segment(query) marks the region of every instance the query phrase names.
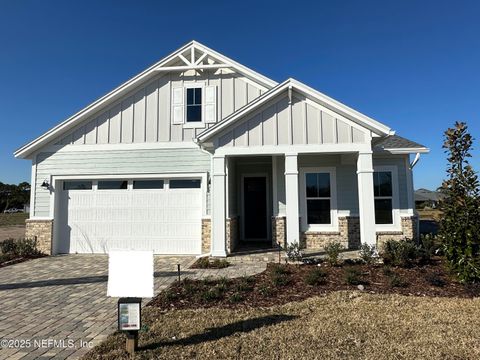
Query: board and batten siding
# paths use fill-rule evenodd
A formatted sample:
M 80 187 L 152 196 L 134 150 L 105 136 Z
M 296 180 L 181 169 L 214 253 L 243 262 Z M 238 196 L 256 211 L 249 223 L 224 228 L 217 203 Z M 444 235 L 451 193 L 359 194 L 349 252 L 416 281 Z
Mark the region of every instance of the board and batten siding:
M 238 147 L 272 145 L 346 144 L 351 143 L 364 143 L 368 141 L 367 131 L 349 120 L 335 113 L 312 101 L 307 100 L 299 94 L 293 97 L 291 109 L 291 125 L 290 123 L 290 108 L 287 95 L 283 94 L 272 100 L 253 114 L 242 120 L 238 121 L 218 136 L 218 147 Z
M 172 89 L 178 87 L 197 82 L 205 85 L 216 86 L 217 92 L 216 106 L 217 122 L 221 120 L 261 95 L 266 90 L 245 77 L 230 70 L 205 71 L 201 74 L 193 75 L 168 73 L 159 75 L 145 84 L 133 90 L 109 106 L 78 125 L 65 136 L 55 141 L 55 145 L 109 144 L 132 143 L 174 142 L 190 141 L 207 128 L 213 126 L 215 123 L 207 124 L 201 128 L 189 128 L 183 124 L 172 124 L 172 118 L 171 103 Z
M 113 150 L 70 152 L 42 153 L 37 155 L 34 217 L 48 217 L 50 213 L 50 191 L 41 187 L 42 182 L 52 176 L 68 175 L 69 176 L 100 175 L 141 174 L 184 173 L 201 173 L 210 171 L 210 156 L 198 149 L 193 148 L 189 149 L 147 149 Z M 207 198 L 207 209 L 209 201 Z

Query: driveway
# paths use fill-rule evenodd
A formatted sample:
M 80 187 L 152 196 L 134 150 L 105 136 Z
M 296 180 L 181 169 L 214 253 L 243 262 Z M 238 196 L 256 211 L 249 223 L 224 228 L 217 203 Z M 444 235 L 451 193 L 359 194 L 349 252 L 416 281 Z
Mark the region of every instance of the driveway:
M 91 346 L 95 346 L 116 329 L 117 315 L 116 304 L 117 300 L 106 297 L 108 274 L 108 257 L 104 255 L 66 255 L 42 258 L 6 267 L 0 269 L 0 340 L 11 340 L 9 345 L 14 348 L 0 348 L 0 359 L 51 359 L 78 358 L 87 352 Z M 226 269 L 216 270 L 187 270 L 195 260 L 193 256 L 155 256 L 155 295 L 177 278 L 177 264 L 181 265 L 182 277 L 201 278 L 209 276 L 225 276 L 230 277 L 250 275 L 263 271 L 266 263 L 239 263 Z

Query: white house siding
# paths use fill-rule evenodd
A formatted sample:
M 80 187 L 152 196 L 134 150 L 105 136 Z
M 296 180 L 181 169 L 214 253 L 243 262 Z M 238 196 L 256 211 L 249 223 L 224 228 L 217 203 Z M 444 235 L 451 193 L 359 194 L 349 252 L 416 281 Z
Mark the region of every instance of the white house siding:
M 186 73 L 180 74 L 172 73 L 160 74 L 142 86 L 135 89 L 115 102 L 107 108 L 94 115 L 77 126 L 65 136 L 54 142 L 58 145 L 107 144 L 130 143 L 175 142 L 190 141 L 206 128 L 191 129 L 184 128 L 182 124 L 172 124 L 171 113 L 171 88 L 180 87 L 186 83 L 197 82 L 202 82 L 207 85 L 217 85 L 217 121 L 219 121 L 253 100 L 262 94 L 265 89 L 243 76 L 226 69 L 215 71 L 205 71 L 201 74 L 194 75 Z M 208 128 L 214 124 L 207 124 Z
M 265 145 L 300 145 L 365 143 L 368 138 L 366 129 L 362 128 L 340 115 L 335 113 L 316 103 L 298 95 L 293 97 L 291 112 L 292 124 L 289 126 L 290 110 L 287 96 L 283 93 L 243 120 L 239 120 L 236 125 L 229 128 L 219 135 L 218 147 L 260 146 Z
M 337 200 L 338 210 L 343 211 L 349 211 L 351 215 L 358 215 L 358 195 L 357 172 L 355 157 L 354 155 L 327 155 L 318 154 L 314 155 L 299 155 L 298 162 L 298 167 L 335 167 L 336 171 L 337 189 Z M 398 170 L 399 198 L 399 205 L 401 210 L 408 210 L 407 172 L 404 155 L 390 155 L 388 156 L 374 157 L 373 162 L 373 166 L 396 166 Z M 278 214 L 285 214 L 285 191 L 284 168 L 284 158 L 280 157 L 278 162 L 276 175 L 273 180 L 277 182 Z
M 198 149 L 193 148 L 189 149 L 142 149 L 120 150 L 105 150 L 73 152 L 40 153 L 37 158 L 34 217 L 50 217 L 50 195 L 48 190 L 41 187 L 42 182 L 52 176 L 66 175 L 70 176 L 97 175 L 137 174 L 184 173 L 198 173 L 210 171 L 210 156 Z

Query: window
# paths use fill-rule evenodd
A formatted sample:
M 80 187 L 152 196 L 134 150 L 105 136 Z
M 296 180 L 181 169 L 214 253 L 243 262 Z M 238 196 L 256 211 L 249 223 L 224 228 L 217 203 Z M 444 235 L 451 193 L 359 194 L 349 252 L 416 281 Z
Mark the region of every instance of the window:
M 92 181 L 64 181 L 63 184 L 63 190 L 91 190 L 92 188 Z
M 103 181 L 98 181 L 98 189 L 101 190 L 116 190 L 127 189 L 128 182 L 127 181 L 119 180 L 105 180 Z
M 392 172 L 388 171 L 378 171 L 373 174 L 374 181 L 375 215 L 375 224 L 393 224 L 393 201 L 392 178 Z
M 186 116 L 186 122 L 202 122 L 202 88 L 187 88 L 187 93 Z
M 331 216 L 331 194 L 330 173 L 305 173 L 306 195 L 307 224 L 331 224 L 332 221 Z
M 136 180 L 134 181 L 133 182 L 133 189 L 163 189 L 164 187 L 164 181 L 162 180 Z
M 199 188 L 201 187 L 201 180 L 197 179 L 177 179 L 173 180 L 170 180 L 169 187 L 172 189 Z

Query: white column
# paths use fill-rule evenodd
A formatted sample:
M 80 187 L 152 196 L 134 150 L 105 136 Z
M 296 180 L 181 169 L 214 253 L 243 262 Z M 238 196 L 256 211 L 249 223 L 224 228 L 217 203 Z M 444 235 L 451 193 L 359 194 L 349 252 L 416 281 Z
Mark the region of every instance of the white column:
M 297 154 L 285 154 L 285 180 L 286 202 L 286 229 L 287 233 L 286 240 L 287 244 L 291 244 L 296 242 L 299 243 L 299 207 L 298 168 Z
M 211 247 L 212 251 L 211 256 L 226 257 L 226 186 L 225 157 L 214 156 L 212 160 L 213 161 L 212 182 L 212 245 Z
M 358 154 L 357 165 L 358 190 L 359 198 L 360 233 L 361 243 L 365 243 L 376 246 L 375 216 L 374 205 L 373 173 L 372 152 L 362 152 Z

